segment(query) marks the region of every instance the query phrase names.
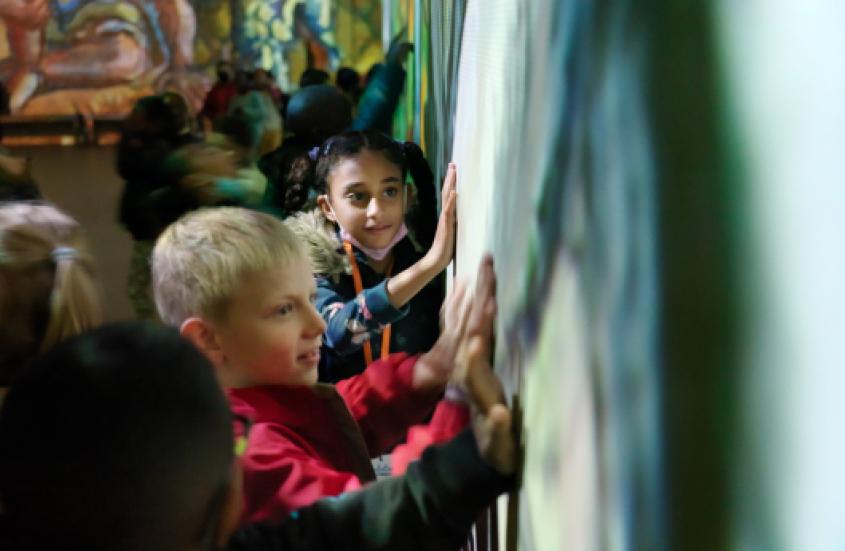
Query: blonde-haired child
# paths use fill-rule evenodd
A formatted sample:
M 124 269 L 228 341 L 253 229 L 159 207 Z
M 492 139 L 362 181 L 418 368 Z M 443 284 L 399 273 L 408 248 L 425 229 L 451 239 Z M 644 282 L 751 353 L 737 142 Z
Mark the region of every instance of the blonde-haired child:
M 3 322 L 0 326 L 0 386 L 7 387 L 15 374 L 37 355 L 45 351 L 61 340 L 99 324 L 101 320 L 101 306 L 95 280 L 93 264 L 81 228 L 75 220 L 55 207 L 45 203 L 23 202 L 0 203 L 0 318 Z
M 307 254 L 293 233 L 278 219 L 255 211 L 228 207 L 192 212 L 167 228 L 158 241 L 152 255 L 153 288 L 161 319 L 175 327 L 211 359 L 234 413 L 254 421 L 244 458 L 246 521 L 281 517 L 322 497 L 350 491 L 375 478 L 370 459 L 390 450 L 404 438 L 408 429 L 431 414 L 448 381 L 463 332 L 448 331 L 423 355 L 394 354 L 372 364 L 363 374 L 342 381 L 335 386 L 316 383 L 324 323 L 314 304 L 317 289 Z M 437 440 L 450 438 L 466 424 L 469 415 L 463 403 L 451 402 L 438 406 L 435 416 Z

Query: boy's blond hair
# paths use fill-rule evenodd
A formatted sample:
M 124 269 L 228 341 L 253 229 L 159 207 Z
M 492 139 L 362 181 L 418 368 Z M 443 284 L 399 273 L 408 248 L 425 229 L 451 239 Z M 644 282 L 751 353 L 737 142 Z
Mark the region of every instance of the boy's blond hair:
M 270 215 L 242 208 L 230 207 L 216 207 L 191 212 L 169 226 L 158 239 L 152 255 L 152 278 L 155 301 L 161 319 L 169 325 L 178 327 L 188 318 L 198 316 L 209 319 L 221 319 L 244 274 L 265 270 L 290 262 L 308 262 L 301 245 L 292 232 L 279 220 Z

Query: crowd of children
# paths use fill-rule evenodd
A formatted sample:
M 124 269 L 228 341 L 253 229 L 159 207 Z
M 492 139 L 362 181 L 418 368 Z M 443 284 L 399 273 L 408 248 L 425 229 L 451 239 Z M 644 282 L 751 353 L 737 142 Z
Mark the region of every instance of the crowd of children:
M 477 514 L 511 483 L 517 460 L 510 414 L 489 363 L 496 290 L 493 260 L 482 260 L 471 297 L 461 284 L 444 300 L 443 273 L 453 257 L 457 172 L 450 164 L 442 189 L 442 209 L 436 214 L 434 178 L 418 146 L 399 143 L 365 123 L 374 111 L 393 109 L 391 97 L 367 104 L 368 87 L 354 110 L 346 92 L 315 84 L 289 98 L 286 121 L 292 128 L 283 142 L 279 101 L 253 75 L 234 78 L 224 66 L 202 113 L 206 135 L 175 93 L 143 98 L 129 116 L 117 152 L 117 169 L 126 182 L 119 218 L 135 239 L 129 289 L 138 317 L 148 321 L 103 326 L 95 270 L 80 225 L 56 207 L 40 201 L 0 202 L 0 366 L 0 547 L 8 549 L 458 549 Z M 394 476 L 377 482 L 371 459 L 391 453 Z M 381 86 L 377 73 L 369 85 Z

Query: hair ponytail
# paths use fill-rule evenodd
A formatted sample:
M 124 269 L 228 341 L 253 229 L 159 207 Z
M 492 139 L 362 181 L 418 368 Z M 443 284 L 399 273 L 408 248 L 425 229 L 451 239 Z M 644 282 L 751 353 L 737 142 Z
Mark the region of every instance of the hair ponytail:
M 415 242 L 423 249 L 427 250 L 432 244 L 438 223 L 437 206 L 437 199 L 434 175 L 419 145 L 413 142 L 404 142 L 402 148 L 407 169 L 413 180 L 416 191 L 416 198 L 415 202 L 406 213 L 406 223 L 413 234 Z
M 0 206 L 0 278 L 8 293 L 3 302 L 0 316 L 4 321 L 4 330 L 0 332 L 0 384 L 7 384 L 16 370 L 61 340 L 98 325 L 102 319 L 100 302 L 92 262 L 85 245 L 81 230 L 77 222 L 54 207 L 46 204 L 20 202 Z
M 60 245 L 53 248 L 51 255 L 54 265 L 54 281 L 49 300 L 49 321 L 39 347 L 39 354 L 44 352 L 62 340 L 100 324 L 102 320 L 97 288 L 94 279 L 93 264 L 90 258 L 77 244 L 76 248 Z
M 303 151 L 292 160 L 284 182 L 281 199 L 284 210 L 288 215 L 308 209 L 308 201 L 312 194 L 316 195 L 316 162 L 307 151 Z

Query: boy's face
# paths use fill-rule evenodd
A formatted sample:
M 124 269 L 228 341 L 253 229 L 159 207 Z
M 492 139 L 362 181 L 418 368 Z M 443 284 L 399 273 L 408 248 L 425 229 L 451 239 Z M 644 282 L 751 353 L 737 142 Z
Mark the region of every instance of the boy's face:
M 326 203 L 321 203 L 325 214 L 332 220 L 337 222 L 356 239 L 366 247 L 379 249 L 388 245 L 399 230 L 404 220 L 404 185 L 400 168 L 386 159 L 383 155 L 365 150 L 356 156 L 343 160 L 334 167 L 329 176 L 329 186 L 331 211 Z
M 225 321 L 212 323 L 219 349 L 218 362 L 222 362 L 228 378 L 239 386 L 248 386 L 282 384 L 289 385 L 312 385 L 317 382 L 322 336 L 326 326 L 322 318 L 313 305 L 316 287 L 307 259 L 299 258 L 265 271 L 250 273 L 243 277 L 230 302 Z

